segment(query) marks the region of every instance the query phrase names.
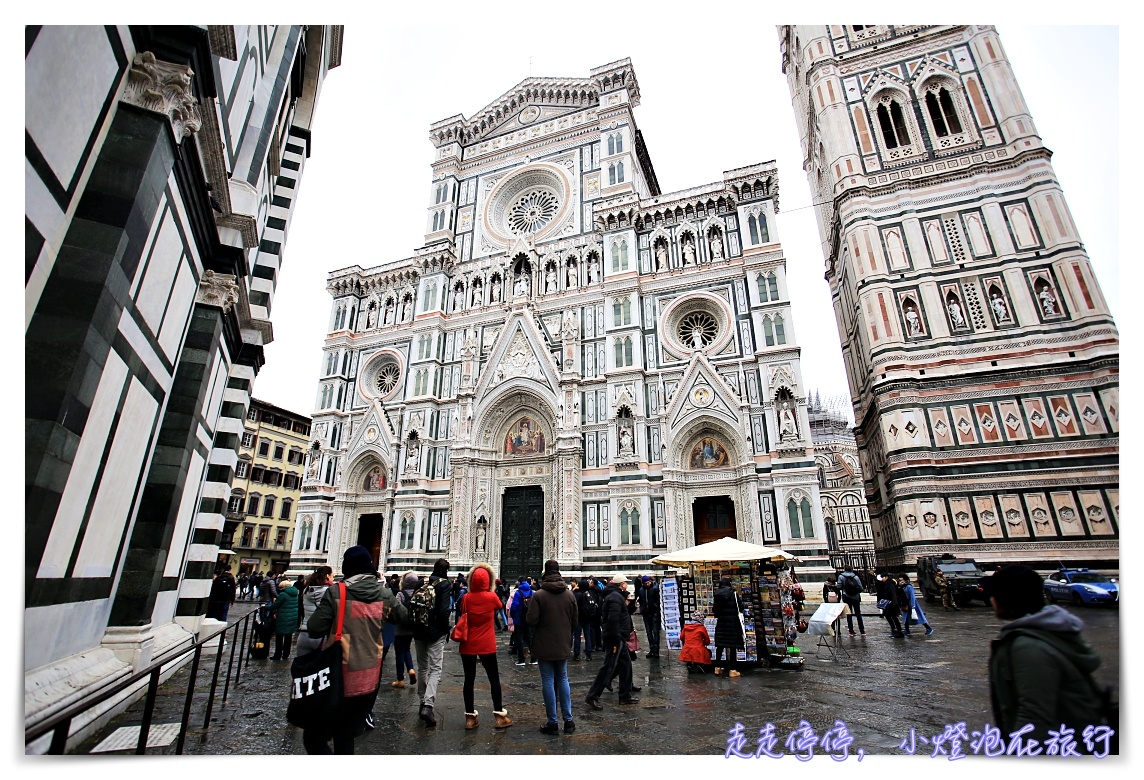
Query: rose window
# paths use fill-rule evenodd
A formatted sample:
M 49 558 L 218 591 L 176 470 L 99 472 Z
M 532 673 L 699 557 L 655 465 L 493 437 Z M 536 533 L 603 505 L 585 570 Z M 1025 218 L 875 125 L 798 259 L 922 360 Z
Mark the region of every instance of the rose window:
M 688 314 L 680 319 L 676 330 L 679 341 L 693 349 L 704 349 L 716 340 L 719 330 L 717 321 L 710 313 L 703 311 L 696 311 Z
M 512 232 L 518 235 L 527 235 L 538 231 L 551 222 L 558 210 L 559 202 L 554 194 L 546 190 L 536 189 L 521 196 L 508 210 L 507 223 Z
M 396 363 L 388 362 L 380 367 L 376 377 L 376 386 L 378 391 L 383 395 L 387 395 L 393 391 L 396 387 L 400 378 L 400 368 Z

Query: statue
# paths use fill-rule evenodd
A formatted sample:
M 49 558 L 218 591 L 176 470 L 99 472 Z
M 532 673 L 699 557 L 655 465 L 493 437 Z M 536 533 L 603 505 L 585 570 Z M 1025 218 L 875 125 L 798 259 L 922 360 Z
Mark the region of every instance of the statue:
M 393 299 L 390 298 L 386 300 L 384 315 L 384 324 L 389 325 L 393 323 L 394 307 Z
M 634 443 L 633 436 L 629 427 L 625 426 L 620 429 L 619 448 L 619 454 L 621 457 L 634 455 Z
M 956 300 L 951 299 L 948 304 L 947 309 L 954 328 L 966 328 L 967 324 L 964 318 L 963 313 L 959 304 Z
M 557 276 L 555 267 L 550 265 L 545 275 L 546 285 L 545 292 L 550 294 L 557 292 Z
M 655 255 L 655 266 L 654 270 L 657 272 L 666 268 L 668 264 L 668 259 L 666 242 L 660 241 L 656 243 L 654 255 Z
M 695 264 L 695 251 L 694 244 L 689 235 L 684 240 L 682 244 L 683 265 L 686 266 Z
M 316 449 L 311 451 L 311 459 L 307 474 L 307 479 L 318 479 L 320 463 L 320 451 Z
M 567 286 L 569 289 L 577 287 L 577 270 L 575 262 L 570 262 L 567 268 Z
M 485 550 L 486 538 L 486 528 L 482 525 L 478 525 L 476 533 L 475 544 L 476 550 L 481 551 Z
M 702 350 L 703 346 L 703 340 L 702 331 L 698 328 L 694 328 L 691 333 L 692 346 L 693 350 Z
M 997 292 L 994 292 L 990 301 L 990 305 L 998 322 L 1003 322 L 1010 321 L 1010 317 L 1005 302 Z
M 923 335 L 920 318 L 915 308 L 911 307 L 906 307 L 905 316 L 908 326 L 909 336 L 919 336 Z
M 589 258 L 587 269 L 587 284 L 592 285 L 597 282 L 597 274 L 598 272 L 597 263 L 594 256 Z
M 405 297 L 401 303 L 400 318 L 403 323 L 409 319 L 410 311 L 410 297 Z
M 723 259 L 724 255 L 721 238 L 718 232 L 712 232 L 710 239 L 711 254 L 713 259 Z
M 457 286 L 454 291 L 453 308 L 454 311 L 461 311 L 463 307 L 464 290 L 462 286 Z
M 575 338 L 579 335 L 578 316 L 578 310 L 570 308 L 565 311 L 562 334 L 566 338 Z
M 500 279 L 495 279 L 490 284 L 490 303 L 498 303 L 500 299 Z
M 475 308 L 483 305 L 483 301 L 482 288 L 480 284 L 475 283 L 472 285 L 471 300 L 471 306 Z
M 419 447 L 417 439 L 409 440 L 405 472 L 412 474 L 418 472 L 419 464 Z
M 372 304 L 367 308 L 365 328 L 368 329 L 372 328 L 374 324 L 374 316 L 376 311 L 376 307 Z
M 527 296 L 528 287 L 527 280 L 525 275 L 522 271 L 516 277 L 514 284 L 514 297 Z
M 1056 301 L 1049 288 L 1046 284 L 1038 295 L 1041 302 L 1043 312 L 1045 316 L 1057 316 L 1059 312 L 1056 307 Z
M 796 440 L 798 436 L 794 413 L 790 406 L 789 402 L 783 400 L 780 413 L 780 441 Z

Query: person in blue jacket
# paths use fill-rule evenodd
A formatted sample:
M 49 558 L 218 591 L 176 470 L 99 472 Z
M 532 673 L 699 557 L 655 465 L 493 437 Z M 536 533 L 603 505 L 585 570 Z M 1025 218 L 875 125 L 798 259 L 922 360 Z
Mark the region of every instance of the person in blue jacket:
M 901 609 L 903 613 L 903 634 L 910 635 L 909 627 L 911 622 L 923 625 L 926 629 L 925 634 L 930 636 L 935 630 L 930 624 L 917 598 L 915 589 L 910 583 L 908 575 L 903 573 L 898 576 L 898 586 L 903 596 Z M 914 619 L 912 610 L 916 612 L 918 618 Z
M 531 586 L 526 578 L 519 585 L 515 592 L 510 605 L 509 612 L 513 628 L 513 639 L 517 652 L 516 666 L 525 666 L 525 651 L 529 649 L 531 629 L 526 620 L 528 605 L 532 595 Z M 533 658 L 533 664 L 537 663 Z

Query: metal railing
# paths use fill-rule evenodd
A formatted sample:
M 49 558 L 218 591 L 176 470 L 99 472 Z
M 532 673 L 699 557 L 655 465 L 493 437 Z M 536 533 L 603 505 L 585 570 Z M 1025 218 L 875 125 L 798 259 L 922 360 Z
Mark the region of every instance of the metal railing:
M 222 694 L 222 702 L 226 702 L 231 686 L 231 677 L 233 672 L 235 688 L 240 684 L 244 653 L 238 653 L 238 665 L 235 669 L 235 655 L 238 648 L 247 646 L 251 624 L 258 610 L 256 607 L 236 622 L 158 660 L 124 680 L 95 692 L 44 721 L 25 730 L 25 748 L 47 734 L 53 734 L 47 754 L 65 754 L 73 720 L 95 707 L 147 679 L 148 683 L 139 736 L 135 754 L 145 754 L 161 676 L 164 668 L 193 654 L 176 745 L 175 754 L 182 755 L 189 723 L 201 656 L 203 648 L 217 639 L 218 645 L 202 729 L 209 729 L 216 695 L 222 658 L 227 642 L 227 635 L 231 634 L 230 652 Z M 242 631 L 242 641 L 233 641 Z

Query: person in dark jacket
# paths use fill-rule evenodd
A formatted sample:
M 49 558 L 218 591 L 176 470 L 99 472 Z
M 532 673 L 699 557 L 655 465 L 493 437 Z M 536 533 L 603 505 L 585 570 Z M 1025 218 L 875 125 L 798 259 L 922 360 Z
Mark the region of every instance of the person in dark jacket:
M 238 586 L 236 581 L 228 569 L 224 569 L 213 580 L 209 595 L 207 617 L 215 619 L 225 623 L 228 617 L 229 609 L 235 600 Z
M 858 627 L 863 638 L 865 634 L 863 619 L 861 611 L 861 597 L 865 587 L 861 579 L 854 571 L 852 566 L 847 565 L 838 579 L 838 585 L 841 591 L 842 601 L 848 605 L 852 614 L 847 615 L 848 632 L 851 637 L 855 636 L 853 619 L 857 617 Z
M 602 627 L 602 602 L 604 594 L 604 587 L 600 578 L 593 577 L 589 577 L 589 583 L 596 598 L 598 608 L 595 615 L 591 620 L 592 626 L 593 647 L 600 650 L 603 646 Z
M 394 595 L 376 576 L 371 554 L 364 546 L 356 545 L 346 550 L 342 563 L 342 572 L 346 589 L 346 606 L 343 627 L 343 699 L 336 714 L 321 726 L 303 731 L 303 744 L 308 754 L 354 754 L 354 738 L 365 732 L 367 716 L 375 703 L 381 670 L 382 626 L 389 610 L 394 606 Z M 328 636 L 334 631 L 342 606 L 339 585 L 331 585 L 325 592 L 321 602 L 307 623 L 307 629 L 312 637 Z M 328 744 L 332 738 L 333 752 Z
M 408 611 L 413 593 L 420 585 L 420 577 L 412 571 L 407 571 L 401 576 L 400 589 L 395 595 L 397 601 L 406 610 L 407 622 L 396 624 L 394 632 L 394 649 L 396 669 L 396 678 L 390 683 L 393 688 L 404 688 L 406 684 L 404 679 L 406 671 L 408 671 L 410 685 L 416 684 L 417 680 L 413 659 L 410 650 L 413 640 L 412 622 L 408 622 Z
M 510 605 L 509 610 L 512 626 L 512 634 L 511 641 L 515 647 L 517 655 L 516 666 L 525 666 L 525 653 L 529 648 L 529 641 L 532 631 L 526 620 L 528 604 L 532 597 L 533 591 L 527 579 L 522 579 L 515 590 Z
M 529 603 L 526 621 L 533 629 L 531 651 L 533 658 L 539 662 L 547 720 L 540 730 L 544 734 L 557 734 L 559 730 L 556 719 L 558 698 L 565 734 L 574 732 L 575 728 L 571 705 L 571 693 L 567 673 L 567 663 L 572 654 L 572 632 L 579 624 L 577 601 L 560 574 L 557 561 L 550 559 L 545 562 L 541 584 Z
M 876 595 L 878 599 L 878 604 L 883 616 L 889 624 L 891 629 L 891 636 L 895 638 L 905 638 L 900 621 L 902 597 L 896 584 L 886 573 L 882 572 L 876 577 Z
M 263 579 L 259 586 L 259 592 L 262 604 L 270 605 L 277 599 L 278 593 L 278 589 L 277 584 L 273 576 L 266 575 Z
M 595 646 L 593 640 L 593 622 L 599 611 L 599 601 L 596 589 L 591 586 L 587 578 L 581 578 L 575 591 L 578 613 L 578 625 L 574 628 L 573 651 L 573 660 L 579 660 L 581 653 L 581 634 L 584 639 L 584 656 L 588 661 L 592 661 L 592 653 Z
M 1083 621 L 1057 605 L 1044 605 L 1042 578 L 1033 569 L 1019 565 L 1010 565 L 983 579 L 982 584 L 997 617 L 1008 622 L 1001 627 L 999 637 L 992 641 L 989 664 L 990 688 L 994 717 L 1004 736 L 1031 724 L 1033 729 L 1024 736 L 1044 742 L 1049 738 L 1048 731 L 1071 727 L 1079 738 L 1086 726 L 1103 724 L 1099 693 L 1092 675 L 1102 661 L 1081 635 Z
M 661 610 L 661 600 L 659 586 L 653 578 L 645 575 L 642 579 L 643 587 L 638 596 L 639 602 L 639 610 L 642 617 L 649 646 L 649 650 L 646 655 L 647 658 L 659 658 Z
M 481 664 L 489 681 L 494 709 L 495 729 L 505 729 L 513 724 L 503 703 L 496 653 L 495 615 L 502 607 L 502 602 L 490 589 L 494 571 L 485 563 L 478 563 L 470 573 L 468 580 L 468 591 L 459 601 L 460 614 L 466 616 L 467 638 L 458 643 L 464 674 L 463 692 L 466 719 L 465 730 L 477 729 L 479 722 L 478 713 L 476 709 L 474 687 L 477 663 Z
M 495 595 L 500 599 L 501 607 L 497 612 L 495 616 L 497 632 L 503 630 L 507 627 L 507 614 L 505 610 L 509 594 L 509 587 L 499 578 L 496 579 Z
M 628 578 L 618 573 L 605 590 L 600 612 L 602 627 L 603 648 L 605 653 L 602 665 L 584 701 L 593 709 L 600 710 L 599 696 L 611 680 L 618 667 L 620 680 L 619 697 L 620 704 L 638 703 L 639 699 L 632 696 L 632 667 L 625 643 L 634 629 L 630 613 L 626 604 Z
M 715 638 L 716 653 L 713 662 L 715 666 L 714 675 L 720 675 L 723 668 L 727 670 L 726 676 L 732 678 L 742 676 L 737 667 L 737 649 L 745 649 L 745 639 L 741 614 L 741 607 L 738 595 L 734 588 L 730 577 L 722 577 L 714 594 L 713 612 L 716 619 Z M 723 655 L 726 660 L 720 665 Z
M 442 674 L 444 649 L 450 629 L 450 584 L 448 578 L 449 561 L 440 557 L 435 563 L 428 583 L 434 587 L 435 601 L 428 626 L 414 624 L 413 635 L 416 649 L 418 686 L 420 705 L 419 717 L 430 727 L 436 726 L 436 719 L 434 711 L 437 688 Z
M 301 627 L 301 607 L 300 592 L 291 584 L 279 592 L 277 597 L 270 609 L 270 614 L 275 617 L 275 653 L 271 660 L 289 660 L 293 636 Z

